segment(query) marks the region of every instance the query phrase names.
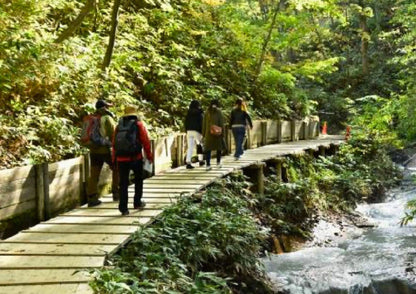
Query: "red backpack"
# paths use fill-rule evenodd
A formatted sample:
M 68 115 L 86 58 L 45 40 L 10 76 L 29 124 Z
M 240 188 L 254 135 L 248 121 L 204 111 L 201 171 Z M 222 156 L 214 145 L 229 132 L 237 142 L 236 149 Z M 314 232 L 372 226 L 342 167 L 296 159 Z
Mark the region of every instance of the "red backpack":
M 100 126 L 101 114 L 91 114 L 83 117 L 83 122 L 81 134 L 81 144 L 86 147 L 111 146 L 111 142 L 102 136 L 100 132 Z

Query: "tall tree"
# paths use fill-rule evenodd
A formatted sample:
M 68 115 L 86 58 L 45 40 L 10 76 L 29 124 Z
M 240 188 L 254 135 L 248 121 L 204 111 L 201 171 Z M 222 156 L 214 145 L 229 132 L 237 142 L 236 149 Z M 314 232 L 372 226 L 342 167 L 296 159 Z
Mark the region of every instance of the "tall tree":
M 109 37 L 109 41 L 102 65 L 102 70 L 105 70 L 110 64 L 114 48 L 117 30 L 118 24 L 118 18 L 121 1 L 122 0 L 114 0 L 113 8 L 112 11 L 111 24 L 111 28 Z
M 84 19 L 96 6 L 96 0 L 87 0 L 87 2 L 81 10 L 79 14 L 74 20 L 74 21 L 69 24 L 67 28 L 63 31 L 62 32 L 55 41 L 55 43 L 60 43 L 72 36 L 76 30 L 80 27 Z

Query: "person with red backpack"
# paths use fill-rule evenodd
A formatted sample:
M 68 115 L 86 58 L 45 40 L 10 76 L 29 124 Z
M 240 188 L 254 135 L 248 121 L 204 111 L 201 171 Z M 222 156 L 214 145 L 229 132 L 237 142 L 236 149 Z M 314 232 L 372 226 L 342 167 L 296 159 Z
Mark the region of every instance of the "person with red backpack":
M 133 204 L 134 209 L 141 209 L 145 207 L 146 203 L 142 200 L 143 188 L 143 161 L 142 148 L 143 148 L 148 161 L 153 162 L 153 156 L 151 150 L 151 143 L 146 129 L 142 121 L 138 118 L 136 106 L 130 105 L 125 107 L 124 115 L 119 121 L 114 134 L 113 141 L 113 159 L 117 164 L 119 171 L 120 178 L 119 179 L 120 191 L 119 210 L 122 215 L 129 215 L 128 204 L 128 195 L 129 175 L 132 170 L 134 174 L 134 180 L 135 190 Z
M 117 168 L 113 164 L 111 153 L 111 140 L 114 133 L 115 126 L 114 115 L 107 108 L 113 105 L 101 99 L 95 103 L 96 112 L 94 114 L 86 116 L 84 120 L 83 132 L 81 136 L 81 143 L 88 147 L 90 151 L 90 176 L 87 182 L 87 193 L 88 207 L 93 207 L 101 204 L 98 193 L 98 184 L 101 171 L 105 162 L 112 170 L 112 190 L 113 200 L 117 201 L 119 197 L 118 180 L 118 175 Z

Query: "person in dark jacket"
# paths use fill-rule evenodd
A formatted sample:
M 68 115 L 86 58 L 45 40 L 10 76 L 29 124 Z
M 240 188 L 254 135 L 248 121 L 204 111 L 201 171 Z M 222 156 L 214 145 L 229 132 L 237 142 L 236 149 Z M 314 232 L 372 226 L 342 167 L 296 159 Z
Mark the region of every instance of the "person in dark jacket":
M 88 207 L 93 207 L 101 204 L 98 193 L 98 185 L 99 179 L 104 163 L 106 163 L 112 169 L 112 195 L 114 201 L 118 201 L 119 197 L 118 184 L 118 172 L 116 166 L 113 164 L 111 154 L 111 139 L 112 139 L 115 127 L 114 114 L 109 111 L 108 108 L 113 105 L 101 99 L 95 103 L 96 112 L 100 117 L 100 129 L 99 131 L 101 136 L 108 141 L 108 145 L 102 146 L 91 146 L 89 151 L 90 163 L 90 176 L 87 182 L 87 195 Z
M 211 164 L 210 166 L 211 156 L 211 151 L 216 150 L 217 167 L 221 168 L 221 156 L 222 150 L 224 146 L 224 118 L 222 113 L 218 106 L 220 106 L 219 101 L 215 99 L 211 101 L 210 106 L 206 112 L 204 116 L 203 123 L 202 134 L 204 138 L 204 142 L 206 161 L 206 170 L 211 170 Z M 216 133 L 215 129 L 221 130 L 220 133 Z
M 252 130 L 253 124 L 252 126 L 252 121 L 246 109 L 245 104 L 242 98 L 237 98 L 235 106 L 231 112 L 229 124 L 231 127 L 233 135 L 235 142 L 236 149 L 234 155 L 235 160 L 239 160 L 244 153 L 243 146 L 247 125 L 247 123 Z
M 195 144 L 196 144 L 199 163 L 200 167 L 204 165 L 202 148 L 202 130 L 203 116 L 203 112 L 201 108 L 200 102 L 196 100 L 192 100 L 189 107 L 185 120 L 185 128 L 187 135 L 187 140 L 188 146 L 186 158 L 186 169 L 192 169 L 195 167 L 191 165 L 191 160 Z
M 116 155 L 115 140 L 119 127 L 117 125 L 113 139 L 113 160 L 117 162 L 120 178 L 120 192 L 119 211 L 124 215 L 129 215 L 128 204 L 128 195 L 129 175 L 132 170 L 134 174 L 134 180 L 135 190 L 133 203 L 134 209 L 139 209 L 144 208 L 146 204 L 142 201 L 143 187 L 143 156 L 141 150 L 137 150 L 137 153 L 134 157 L 130 156 L 120 156 Z M 151 150 L 151 143 L 146 129 L 142 121 L 139 120 L 137 113 L 137 108 L 134 106 L 126 106 L 124 114 L 119 123 L 126 123 L 131 120 L 135 120 L 137 127 L 136 131 L 137 131 L 136 137 L 143 149 L 147 158 L 151 162 L 153 162 L 153 156 Z

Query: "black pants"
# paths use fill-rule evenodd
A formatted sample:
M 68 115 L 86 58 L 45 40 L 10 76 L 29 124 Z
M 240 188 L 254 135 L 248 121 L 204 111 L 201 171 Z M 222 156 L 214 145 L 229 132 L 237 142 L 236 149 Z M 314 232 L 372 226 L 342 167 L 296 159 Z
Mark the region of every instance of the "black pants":
M 134 186 L 135 184 L 134 202 L 133 203 L 136 208 L 140 204 L 143 192 L 143 160 L 135 160 L 137 161 L 125 162 L 118 162 L 119 171 L 120 179 L 120 192 L 119 211 L 123 213 L 128 210 L 128 193 L 129 179 L 130 171 L 133 171 L 134 175 Z

